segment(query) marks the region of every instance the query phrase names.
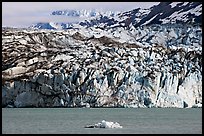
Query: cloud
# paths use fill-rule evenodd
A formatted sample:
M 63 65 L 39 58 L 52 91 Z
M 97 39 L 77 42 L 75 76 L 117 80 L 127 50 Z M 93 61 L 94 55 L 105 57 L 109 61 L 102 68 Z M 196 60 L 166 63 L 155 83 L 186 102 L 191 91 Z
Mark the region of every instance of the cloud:
M 159 2 L 2 2 L 2 26 L 24 27 L 27 27 L 34 23 L 39 22 L 49 22 L 51 21 L 55 22 L 59 20 L 62 22 L 77 19 L 64 16 L 57 16 L 59 17 L 54 16 L 50 16 L 51 12 L 56 10 L 75 9 L 79 9 L 77 10 L 84 9 L 97 9 L 101 10 L 122 11 L 126 11 L 134 9 L 139 7 L 144 8 L 148 8 L 158 3 Z
M 7 22 L 2 21 L 3 26 L 18 27 L 28 27 L 32 25 L 33 24 L 39 23 L 54 22 L 58 22 L 58 23 L 62 22 L 66 23 L 67 22 L 74 22 L 81 21 L 86 18 L 71 17 L 61 16 L 22 16 L 20 20 L 18 17 L 15 17 L 9 18 L 6 20 Z

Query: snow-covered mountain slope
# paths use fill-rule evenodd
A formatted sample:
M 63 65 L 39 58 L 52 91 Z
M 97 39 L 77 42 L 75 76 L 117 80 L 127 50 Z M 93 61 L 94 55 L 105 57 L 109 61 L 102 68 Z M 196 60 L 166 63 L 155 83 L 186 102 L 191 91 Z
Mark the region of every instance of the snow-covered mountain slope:
M 200 2 L 160 2 L 159 4 L 152 7 L 148 9 L 142 9 L 140 8 L 125 12 L 119 14 L 113 17 L 104 16 L 99 18 L 99 17 L 94 18 L 96 19 L 86 20 L 81 22 L 80 25 L 89 27 L 92 26 L 101 26 L 101 25 L 109 27 L 122 26 L 130 26 L 128 25 L 132 23 L 132 25 L 136 27 L 145 25 L 158 24 L 174 24 L 179 23 L 184 24 L 188 23 L 189 24 L 201 24 L 202 22 L 202 3 Z
M 121 12 L 117 11 L 107 11 L 93 10 L 95 9 L 89 10 L 85 10 L 86 9 L 82 10 L 61 10 L 53 11 L 51 14 L 51 16 L 64 16 L 78 18 L 92 18 L 98 16 L 106 16 L 111 17 L 115 16 L 119 13 Z M 31 25 L 29 28 L 42 29 L 68 29 L 73 27 L 73 25 L 79 23 L 79 21 L 74 21 L 76 22 L 55 22 L 57 23 L 51 22 L 39 23 Z
M 202 3 L 200 2 L 163 2 L 158 5 L 151 8 L 150 9 L 150 13 L 148 14 L 144 17 L 138 22 L 135 23 L 136 26 L 152 24 L 163 24 L 172 23 L 170 24 L 177 23 L 197 23 L 201 24 L 202 20 Z
M 41 29 L 54 29 L 55 30 L 68 29 L 73 27 L 73 23 L 58 23 L 51 22 L 47 23 L 40 23 L 34 24 L 28 28 Z
M 54 11 L 50 14 L 53 15 L 61 15 L 71 17 L 87 17 L 90 18 L 83 21 L 77 23 L 80 25 L 86 27 L 126 27 L 130 25 L 131 24 L 135 27 L 154 24 L 179 24 L 177 23 L 186 24 L 201 24 L 202 22 L 202 2 L 161 2 L 157 5 L 155 5 L 148 9 L 144 9 L 138 8 L 130 11 L 124 12 L 99 11 L 95 10 L 70 10 Z M 57 29 L 56 27 L 52 27 L 52 26 L 49 22 L 47 23 L 39 23 L 35 25 L 31 26 L 31 28 L 46 29 Z M 62 23 L 57 22 L 57 26 L 63 29 L 71 28 L 78 22 L 72 23 L 69 22 L 67 23 L 64 22 Z
M 84 9 L 82 10 L 60 10 L 54 11 L 50 14 L 53 15 L 63 15 L 71 17 L 94 17 L 99 15 L 108 16 L 112 16 L 112 17 L 118 14 L 120 12 L 116 11 L 115 12 L 111 11 L 104 11 L 94 10 L 96 9 L 88 10 Z

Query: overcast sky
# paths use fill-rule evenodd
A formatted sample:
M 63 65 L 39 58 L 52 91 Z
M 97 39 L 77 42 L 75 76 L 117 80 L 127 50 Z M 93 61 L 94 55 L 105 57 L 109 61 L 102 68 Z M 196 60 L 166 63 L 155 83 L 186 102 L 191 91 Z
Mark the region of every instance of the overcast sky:
M 65 16 L 51 16 L 52 11 L 58 10 L 73 9 L 97 9 L 101 10 L 120 11 L 126 11 L 131 10 L 137 8 L 148 8 L 156 4 L 158 4 L 158 2 L 2 2 L 2 26 L 17 27 L 26 27 L 30 26 L 35 23 L 42 22 L 65 22 L 71 19 Z

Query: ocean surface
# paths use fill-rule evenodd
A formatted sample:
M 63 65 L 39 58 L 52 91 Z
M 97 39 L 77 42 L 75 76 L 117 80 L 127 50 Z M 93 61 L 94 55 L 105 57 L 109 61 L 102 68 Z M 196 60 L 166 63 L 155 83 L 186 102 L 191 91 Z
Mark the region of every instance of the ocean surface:
M 80 134 L 202 134 L 202 108 L 188 108 L 184 109 L 176 108 L 2 108 L 2 133 L 5 134 L 15 133 L 16 134 Z M 103 120 L 117 122 L 124 127 L 122 128 L 107 129 L 101 128 L 83 128 L 87 125 L 97 123 Z

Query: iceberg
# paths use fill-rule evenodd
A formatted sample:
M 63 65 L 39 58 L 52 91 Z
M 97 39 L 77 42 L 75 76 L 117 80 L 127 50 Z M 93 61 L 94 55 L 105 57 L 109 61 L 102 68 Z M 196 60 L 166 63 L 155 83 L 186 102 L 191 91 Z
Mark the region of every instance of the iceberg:
M 118 122 L 114 122 L 102 120 L 102 121 L 93 125 L 86 125 L 85 128 L 123 128 Z

